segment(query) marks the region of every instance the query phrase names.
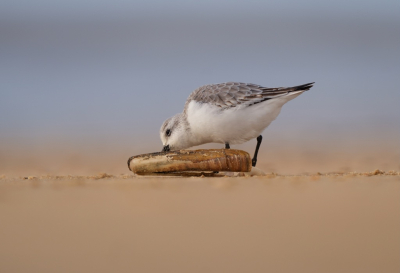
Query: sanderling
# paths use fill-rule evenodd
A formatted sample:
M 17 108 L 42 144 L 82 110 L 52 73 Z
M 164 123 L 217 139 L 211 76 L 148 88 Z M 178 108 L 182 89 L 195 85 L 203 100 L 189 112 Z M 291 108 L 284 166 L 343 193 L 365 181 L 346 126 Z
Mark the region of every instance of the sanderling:
M 293 99 L 312 87 L 314 83 L 310 83 L 292 87 L 269 88 L 254 84 L 234 82 L 226 82 L 228 83 L 213 84 L 202 86 L 192 92 L 186 101 L 183 112 L 176 115 L 166 120 L 161 127 L 160 131 L 160 135 L 163 145 L 163 151 L 177 150 L 208 143 L 221 143 L 225 144 L 225 148 L 229 149 L 231 145 L 243 143 L 257 137 L 257 143 L 253 159 L 251 165 L 256 166 L 258 152 L 262 139 L 261 133 L 278 115 L 283 105 L 287 102 Z

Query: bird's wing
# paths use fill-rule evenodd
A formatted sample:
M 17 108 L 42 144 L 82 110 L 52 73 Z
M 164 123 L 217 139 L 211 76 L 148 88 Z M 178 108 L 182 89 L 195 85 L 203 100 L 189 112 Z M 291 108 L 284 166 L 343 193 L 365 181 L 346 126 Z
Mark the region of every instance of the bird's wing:
M 213 84 L 202 86 L 192 92 L 187 101 L 185 107 L 185 111 L 191 100 L 203 103 L 208 103 L 223 108 L 235 107 L 241 105 L 249 106 L 267 100 L 276 98 L 287 95 L 288 93 L 296 91 L 305 91 L 310 89 L 314 83 L 310 83 L 292 87 L 286 87 L 270 88 L 248 83 L 232 82 L 226 82 L 228 83 Z

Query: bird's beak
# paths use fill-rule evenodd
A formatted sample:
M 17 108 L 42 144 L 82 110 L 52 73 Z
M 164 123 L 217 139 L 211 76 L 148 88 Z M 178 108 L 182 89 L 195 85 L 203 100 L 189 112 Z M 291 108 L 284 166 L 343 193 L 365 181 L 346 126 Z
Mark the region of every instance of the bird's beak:
M 167 145 L 163 147 L 162 152 L 166 152 L 170 151 L 170 149 L 169 145 Z

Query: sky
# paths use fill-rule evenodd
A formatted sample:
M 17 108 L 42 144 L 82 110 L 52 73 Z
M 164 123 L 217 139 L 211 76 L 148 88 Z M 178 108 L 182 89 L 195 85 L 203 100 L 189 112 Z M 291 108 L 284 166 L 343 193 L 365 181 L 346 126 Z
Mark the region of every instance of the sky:
M 308 0 L 304 1 L 288 0 L 276 1 L 250 0 L 245 1 L 237 0 L 205 0 L 201 1 L 173 0 L 169 1 L 157 0 L 138 0 L 134 1 L 122 0 L 109 1 L 101 0 L 72 0 L 68 1 L 64 0 L 21 0 L 17 1 L 7 0 L 3 0 L 0 4 L 2 17 L 14 18 L 16 17 L 20 19 L 24 17 L 35 18 L 57 18 L 64 16 L 71 18 L 72 16 L 95 17 L 117 17 L 125 14 L 126 16 L 139 15 L 149 16 L 149 14 L 143 14 L 143 12 L 148 12 L 153 15 L 157 15 L 174 14 L 178 16 L 188 12 L 205 13 L 228 13 L 235 12 L 250 13 L 259 12 L 265 14 L 270 14 L 274 12 L 278 12 L 283 16 L 287 14 L 312 13 L 317 12 L 334 15 L 367 16 L 377 16 L 382 17 L 389 16 L 396 17 L 400 8 L 400 4 L 395 0 L 384 0 L 380 1 L 368 0 L 341 0 L 324 2 L 316 0 Z
M 316 81 L 315 87 L 284 106 L 280 116 L 270 127 L 272 136 L 289 135 L 305 137 L 341 137 L 349 135 L 361 139 L 369 135 L 398 137 L 400 115 L 398 77 L 400 70 L 400 5 L 398 1 L 182 1 L 81 1 L 2 1 L 0 4 L 0 141 L 4 148 L 8 143 L 35 144 L 51 141 L 88 142 L 98 139 L 131 145 L 133 152 L 141 150 L 137 143 L 144 139 L 159 150 L 160 142 L 158 132 L 163 120 L 183 110 L 185 100 L 191 91 L 204 84 L 232 81 L 249 82 L 269 87 L 290 86 Z

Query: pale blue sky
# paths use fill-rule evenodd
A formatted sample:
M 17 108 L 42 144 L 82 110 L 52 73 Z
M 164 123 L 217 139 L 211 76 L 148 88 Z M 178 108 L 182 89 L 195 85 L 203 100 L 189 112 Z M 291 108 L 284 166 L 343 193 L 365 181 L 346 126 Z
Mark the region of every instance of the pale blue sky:
M 287 105 L 271 128 L 276 132 L 296 134 L 331 132 L 351 130 L 376 134 L 378 127 L 382 134 L 398 129 L 400 93 L 398 76 L 400 72 L 400 34 L 399 1 L 272 1 L 96 1 L 4 1 L 0 1 L 0 137 L 3 143 L 11 139 L 24 141 L 53 138 L 78 139 L 106 138 L 121 141 L 145 138 L 159 146 L 158 131 L 164 119 L 182 110 L 183 104 L 192 90 L 203 84 L 231 81 L 249 82 L 267 86 L 288 86 L 316 81 L 315 87 Z
M 20 16 L 18 17 L 29 16 L 50 17 L 68 15 L 99 16 L 109 16 L 115 14 L 137 14 L 144 15 L 143 12 L 149 12 L 153 14 L 196 12 L 205 12 L 228 13 L 233 11 L 252 12 L 280 12 L 282 16 L 289 13 L 295 14 L 301 12 L 319 12 L 335 14 L 346 14 L 350 15 L 356 13 L 366 15 L 391 16 L 397 17 L 400 9 L 400 5 L 398 1 L 394 0 L 384 0 L 380 1 L 372 0 L 344 0 L 330 1 L 308 0 L 303 1 L 291 0 L 268 1 L 260 0 L 207 0 L 199 1 L 177 0 L 163 1 L 165 0 L 143 0 L 139 1 L 119 0 L 110 1 L 98 0 L 34 0 L 2 0 L 0 3 L 0 14 L 7 17 Z

